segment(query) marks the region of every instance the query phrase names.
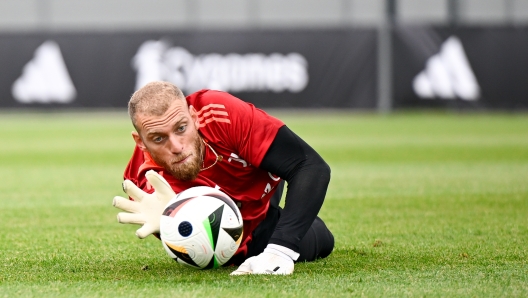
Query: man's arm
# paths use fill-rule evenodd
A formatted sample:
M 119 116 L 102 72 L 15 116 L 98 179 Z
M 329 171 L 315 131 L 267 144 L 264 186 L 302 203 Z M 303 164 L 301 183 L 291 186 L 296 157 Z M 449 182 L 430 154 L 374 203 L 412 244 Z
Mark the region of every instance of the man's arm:
M 253 274 L 292 274 L 294 269 L 294 262 L 299 256 L 299 246 L 302 239 L 314 221 L 323 203 L 330 178 L 330 168 L 322 158 L 307 144 L 287 127 L 283 126 L 279 130 L 260 165 L 260 168 L 279 176 L 288 182 L 288 189 L 284 209 L 274 232 L 264 252 L 259 255 L 247 259 L 232 275 Z
M 286 126 L 282 126 L 279 130 L 275 138 L 261 163 L 260 168 L 279 176 L 288 183 L 285 205 L 279 221 L 269 243 L 284 246 L 297 252 L 299 251 L 299 244 L 315 219 L 324 201 L 330 178 L 330 168 L 317 152 Z

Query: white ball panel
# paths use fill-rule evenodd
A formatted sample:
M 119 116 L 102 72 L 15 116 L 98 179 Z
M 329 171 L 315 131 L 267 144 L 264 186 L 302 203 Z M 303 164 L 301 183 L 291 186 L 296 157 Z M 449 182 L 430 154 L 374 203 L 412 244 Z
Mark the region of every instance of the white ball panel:
M 219 264 L 223 265 L 232 257 L 238 248 L 238 246 L 229 234 L 224 231 L 225 230 L 220 229 L 219 235 L 215 251 L 216 256 Z

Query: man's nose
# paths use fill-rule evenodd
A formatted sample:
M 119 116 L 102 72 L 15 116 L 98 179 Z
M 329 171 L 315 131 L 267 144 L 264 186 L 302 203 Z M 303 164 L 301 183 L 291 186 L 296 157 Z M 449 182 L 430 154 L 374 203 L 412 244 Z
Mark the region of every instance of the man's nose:
M 169 138 L 169 150 L 174 154 L 179 154 L 183 152 L 183 145 L 182 138 L 174 135 L 171 135 Z

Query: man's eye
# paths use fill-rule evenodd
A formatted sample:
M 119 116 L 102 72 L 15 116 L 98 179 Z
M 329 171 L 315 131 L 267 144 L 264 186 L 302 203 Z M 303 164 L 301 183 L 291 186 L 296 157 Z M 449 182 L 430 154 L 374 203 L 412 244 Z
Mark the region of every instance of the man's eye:
M 154 137 L 153 140 L 155 143 L 159 143 L 164 139 L 162 137 L 158 136 L 159 137 Z
M 184 132 L 186 130 L 186 126 L 188 125 L 183 125 L 179 127 L 178 127 L 177 131 L 180 132 Z

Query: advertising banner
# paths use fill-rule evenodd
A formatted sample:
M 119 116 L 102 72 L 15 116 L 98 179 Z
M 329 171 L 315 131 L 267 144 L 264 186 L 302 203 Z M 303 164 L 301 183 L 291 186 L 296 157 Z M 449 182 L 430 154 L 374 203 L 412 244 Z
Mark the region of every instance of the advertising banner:
M 96 108 L 125 107 L 132 93 L 149 81 L 160 80 L 173 82 L 187 94 L 202 89 L 213 89 L 227 91 L 262 108 L 311 108 L 315 107 L 334 108 L 374 108 L 376 104 L 376 29 L 295 30 L 197 31 L 126 33 L 34 33 L 0 34 L 0 107 L 19 108 Z
M 528 27 L 462 27 L 461 28 L 396 26 L 393 37 L 393 73 L 394 99 L 393 106 L 397 108 L 420 107 L 445 107 L 461 109 L 497 109 L 512 110 L 528 108 Z

